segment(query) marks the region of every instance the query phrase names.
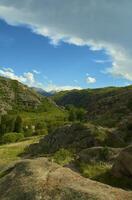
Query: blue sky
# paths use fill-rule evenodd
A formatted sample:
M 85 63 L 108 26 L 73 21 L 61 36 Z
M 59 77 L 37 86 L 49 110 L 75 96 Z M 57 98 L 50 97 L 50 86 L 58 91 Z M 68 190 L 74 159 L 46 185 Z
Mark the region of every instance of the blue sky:
M 131 78 L 127 78 L 112 72 L 112 73 L 107 69 L 112 69 L 113 62 L 113 56 L 108 52 L 107 48 L 102 47 L 98 49 L 94 50 L 91 48 L 91 44 L 79 44 L 74 42 L 70 42 L 66 39 L 60 39 L 53 38 L 49 35 L 39 33 L 39 31 L 34 31 L 29 25 L 19 24 L 13 24 L 6 20 L 7 21 L 1 19 L 0 22 L 0 75 L 19 80 L 20 81 L 30 86 L 34 86 L 41 87 L 46 90 L 59 90 L 77 88 L 91 88 L 111 86 L 124 86 L 132 83 Z

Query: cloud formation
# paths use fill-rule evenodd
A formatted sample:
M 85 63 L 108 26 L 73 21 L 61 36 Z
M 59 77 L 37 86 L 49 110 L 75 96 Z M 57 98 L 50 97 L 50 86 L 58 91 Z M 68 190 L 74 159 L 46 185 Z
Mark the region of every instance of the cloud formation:
M 96 83 L 96 78 L 88 76 L 87 75 L 86 82 L 86 83 L 91 84 Z
M 113 64 L 107 69 L 107 73 L 110 73 L 116 76 L 122 77 L 128 80 L 132 81 L 132 45 L 131 32 L 132 10 L 131 12 L 132 4 L 132 0 L 99 0 L 58 0 L 24 0 L 20 1 L 16 0 L 0 0 L 0 18 L 6 20 L 9 24 L 14 25 L 24 24 L 29 26 L 34 32 L 50 38 L 53 44 L 56 44 L 60 41 L 65 41 L 65 42 L 81 46 L 85 45 L 90 46 L 91 50 L 97 50 L 104 49 L 109 56 L 111 57 Z
M 49 81 L 47 76 L 47 84 L 44 84 L 40 82 L 38 82 L 35 76 L 35 74 L 38 74 L 36 70 L 32 72 L 26 72 L 21 75 L 16 75 L 13 69 L 9 68 L 1 68 L 0 71 L 0 76 L 1 76 L 15 80 L 19 81 L 20 82 L 29 86 L 30 87 L 36 87 L 44 89 L 46 91 L 62 91 L 76 89 L 82 89 L 81 87 L 77 86 L 73 86 L 67 85 L 63 86 L 59 86 L 55 84 L 50 80 Z
M 38 81 L 37 83 L 36 81 L 33 73 L 29 72 L 25 72 L 24 74 L 19 76 L 15 74 L 14 70 L 10 68 L 1 68 L 0 71 L 0 76 L 1 76 L 15 80 L 16 80 L 23 83 L 24 84 L 25 84 L 31 87 L 35 85 L 35 84 L 39 85 Z
M 111 63 L 113 61 L 111 60 L 94 60 L 94 62 L 100 64 Z

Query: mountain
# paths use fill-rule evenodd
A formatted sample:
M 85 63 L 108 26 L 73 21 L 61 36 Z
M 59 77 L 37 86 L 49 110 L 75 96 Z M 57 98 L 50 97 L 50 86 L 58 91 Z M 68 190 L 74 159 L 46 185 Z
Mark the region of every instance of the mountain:
M 0 77 L 0 113 L 3 114 L 10 111 L 14 112 L 19 110 L 22 111 L 36 111 L 41 109 L 41 110 L 45 111 L 45 109 L 50 109 L 50 107 L 57 107 L 54 102 L 50 99 L 39 94 L 25 85 L 15 80 L 8 79 L 3 77 Z
M 52 92 L 47 92 L 41 88 L 34 87 L 30 88 L 32 89 L 43 96 L 50 97 L 54 95 L 54 92 L 50 91 Z
M 6 116 L 6 121 L 4 117 L 0 120 L 0 126 L 2 125 L 1 122 L 2 119 L 3 125 L 4 126 L 8 127 L 6 126 L 11 123 L 9 122 L 14 119 L 19 115 L 22 119 L 24 129 L 27 125 L 28 126 L 30 130 L 30 126 L 38 126 L 37 124 L 40 124 L 39 125 L 38 129 L 41 130 L 39 129 L 51 130 L 52 127 L 55 127 L 60 124 L 64 122 L 65 114 L 65 112 L 60 108 L 56 104 L 53 100 L 48 97 L 45 97 L 41 95 L 25 85 L 15 80 L 7 79 L 9 78 L 0 77 L 0 115 L 7 115 Z
M 66 107 L 69 105 L 73 105 L 76 107 L 80 107 L 84 108 L 87 112 L 86 118 L 89 120 L 93 121 L 98 124 L 111 127 L 115 126 L 122 120 L 132 114 L 132 86 L 128 86 L 126 87 L 111 87 L 95 89 L 74 90 L 70 91 L 60 92 L 54 95 L 53 98 L 56 103 L 60 106 L 64 106 Z
M 68 199 L 85 200 L 89 199 L 102 200 L 107 199 L 114 200 L 118 199 L 123 200 L 128 200 L 132 199 L 132 192 L 127 191 L 132 189 L 131 174 L 132 176 L 131 165 L 132 161 L 131 156 L 131 147 L 126 147 L 132 143 L 132 86 L 119 88 L 106 88 L 90 90 L 89 89 L 80 91 L 76 90 L 58 93 L 51 97 L 46 97 L 15 80 L 11 80 L 6 78 L 0 77 L 0 102 L 1 116 L 0 124 L 1 142 L 3 139 L 9 139 L 15 135 L 23 134 L 24 138 L 36 135 L 44 135 L 39 142 L 34 143 L 17 156 L 22 158 L 0 172 L 0 200 L 35 199 L 33 200 L 42 199 L 47 200 L 54 199 L 59 200 Z M 86 115 L 83 120 L 71 122 L 68 121 L 68 106 L 73 105 L 77 109 L 81 107 L 86 111 Z M 100 125 L 110 126 L 113 128 L 100 126 Z M 66 109 L 59 108 L 63 105 Z M 17 133 L 16 127 L 20 128 Z M 4 147 L 8 148 L 8 145 Z

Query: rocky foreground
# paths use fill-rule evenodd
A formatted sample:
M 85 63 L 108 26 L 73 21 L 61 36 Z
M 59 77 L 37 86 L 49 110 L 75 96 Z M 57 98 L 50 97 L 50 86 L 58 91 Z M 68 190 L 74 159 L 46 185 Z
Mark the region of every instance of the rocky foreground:
M 62 167 L 54 163 L 49 162 L 47 158 L 40 158 L 36 159 L 28 159 L 17 163 L 12 167 L 3 173 L 3 177 L 0 180 L 0 200 L 54 200 L 96 200 L 132 200 L 132 192 L 125 191 L 121 189 L 117 189 L 104 184 L 99 183 L 85 178 L 81 176 L 77 173 L 67 168 Z

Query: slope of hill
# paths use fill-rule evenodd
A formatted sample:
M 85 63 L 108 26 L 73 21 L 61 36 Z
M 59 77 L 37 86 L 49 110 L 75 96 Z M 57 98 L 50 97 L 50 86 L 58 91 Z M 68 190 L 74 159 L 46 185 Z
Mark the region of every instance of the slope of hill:
M 102 125 L 110 126 L 110 127 L 114 126 L 123 119 L 125 118 L 132 113 L 132 86 L 129 86 L 125 87 L 121 87 L 119 88 L 115 87 L 111 87 L 99 89 L 95 89 L 75 90 L 57 93 L 53 98 L 58 105 L 62 106 L 73 105 L 77 107 L 81 107 L 87 110 L 87 119 L 98 123 Z
M 30 89 L 26 86 L 22 84 L 15 80 L 8 79 L 6 78 L 0 77 L 0 108 L 1 113 L 5 113 L 6 111 L 17 110 L 23 110 L 38 109 L 42 104 L 42 102 L 46 101 L 51 104 L 49 100 L 43 98 L 38 94 L 34 91 Z
M 31 89 L 32 89 L 43 96 L 48 97 L 50 97 L 54 95 L 54 93 L 50 92 L 48 92 L 42 89 L 43 88 L 31 87 Z
M 56 105 L 54 101 L 47 97 L 45 97 L 39 94 L 30 88 L 15 80 L 7 79 L 9 78 L 0 77 L 0 116 L 3 115 L 8 115 L 9 117 L 8 121 L 10 122 L 12 120 L 12 116 L 14 117 L 19 115 L 22 118 L 24 126 L 25 127 L 28 125 L 34 126 L 39 123 L 39 128 L 40 130 L 40 126 L 46 128 L 46 126 L 51 126 L 52 123 L 54 126 L 58 123 L 59 124 L 64 121 L 65 116 L 65 112 Z M 1 125 L 1 121 L 0 119 L 0 123 Z

